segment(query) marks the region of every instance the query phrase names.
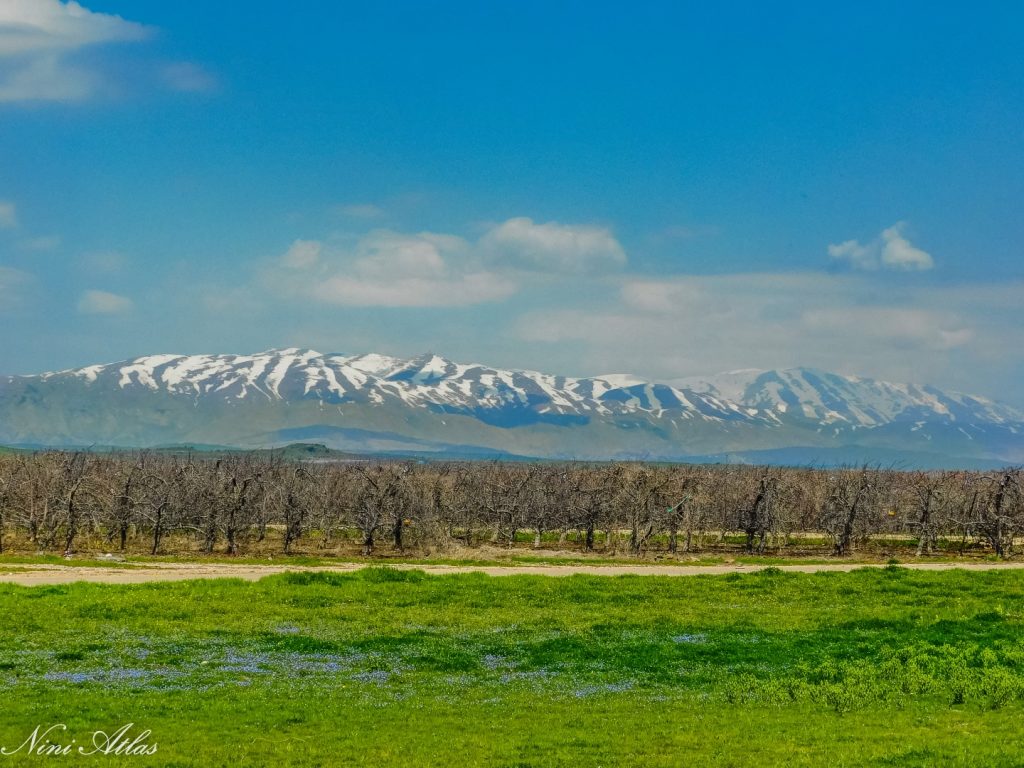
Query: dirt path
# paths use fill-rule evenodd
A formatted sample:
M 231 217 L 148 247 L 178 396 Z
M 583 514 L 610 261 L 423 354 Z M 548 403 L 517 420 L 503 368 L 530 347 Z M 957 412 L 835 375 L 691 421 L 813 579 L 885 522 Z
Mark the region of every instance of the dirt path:
M 80 581 L 115 584 L 128 584 L 220 578 L 232 578 L 254 581 L 266 576 L 288 572 L 327 572 L 346 573 L 372 566 L 357 563 L 328 566 L 250 565 L 186 563 L 151 563 L 144 566 L 134 565 L 129 568 L 76 566 L 0 564 L 0 582 L 29 586 L 64 584 Z M 632 575 L 686 576 L 755 572 L 771 566 L 759 565 L 710 565 L 706 566 L 638 565 L 580 565 L 459 566 L 428 564 L 398 564 L 387 567 L 418 570 L 434 575 L 465 573 L 480 573 L 492 576 L 527 575 L 564 576 L 579 574 L 609 576 Z M 976 563 L 910 563 L 899 566 L 913 570 L 943 571 L 956 569 L 971 570 L 999 570 L 1024 568 L 1024 562 Z M 801 573 L 846 572 L 862 568 L 882 568 L 883 564 L 845 563 L 808 565 L 777 565 L 780 571 Z

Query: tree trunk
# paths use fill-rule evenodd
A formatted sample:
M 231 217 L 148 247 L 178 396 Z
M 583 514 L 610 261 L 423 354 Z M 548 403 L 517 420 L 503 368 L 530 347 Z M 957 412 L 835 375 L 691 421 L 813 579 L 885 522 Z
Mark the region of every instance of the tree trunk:
M 162 537 L 162 505 L 157 511 L 154 525 L 151 555 L 156 555 L 158 551 L 160 542 Z
M 217 533 L 216 524 L 211 511 L 211 516 L 207 523 L 204 539 L 204 553 L 209 554 L 213 552 L 217 537 Z
M 919 539 L 916 556 L 920 557 L 926 552 L 930 553 L 931 523 L 931 510 L 932 490 L 929 488 L 926 493 L 925 501 L 920 520 L 920 526 Z
M 395 550 L 401 552 L 403 551 L 403 530 L 404 520 L 400 517 L 395 520 L 393 528 L 393 541 Z
M 858 494 L 851 506 L 848 514 L 844 522 L 844 526 L 839 540 L 836 545 L 835 554 L 839 556 L 847 555 L 852 539 L 854 523 L 855 523 L 860 499 Z
M 227 552 L 229 555 L 233 556 L 237 554 L 237 546 L 235 538 L 235 513 L 233 509 L 228 520 L 228 525 L 226 526 Z
M 75 506 L 74 498 L 77 491 L 77 487 L 69 494 L 67 506 L 67 527 L 64 556 L 66 557 L 71 555 L 73 551 L 73 543 L 76 536 L 78 527 L 77 510 Z

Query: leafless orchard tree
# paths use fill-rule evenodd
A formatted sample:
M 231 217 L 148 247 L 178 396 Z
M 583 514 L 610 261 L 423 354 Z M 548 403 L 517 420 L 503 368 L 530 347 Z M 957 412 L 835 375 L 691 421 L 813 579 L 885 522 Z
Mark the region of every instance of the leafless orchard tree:
M 938 539 L 942 532 L 950 529 L 950 518 L 949 511 L 954 500 L 955 486 L 953 473 L 945 472 L 914 472 L 907 475 L 907 483 L 896 488 L 893 494 L 896 506 L 906 506 L 905 527 L 916 534 L 918 541 L 916 556 L 932 554 L 938 548 Z
M 570 467 L 564 471 L 566 516 L 568 526 L 583 532 L 583 547 L 585 551 L 593 551 L 595 547 L 595 538 L 597 530 L 604 530 L 606 534 L 606 545 L 611 538 L 610 532 L 614 524 L 612 516 L 612 498 L 616 490 L 615 481 L 616 469 L 587 467 Z
M 537 465 L 527 465 L 491 463 L 481 468 L 479 476 L 474 476 L 469 487 L 478 494 L 479 502 L 494 526 L 495 540 L 504 542 L 510 549 L 515 543 L 517 534 L 526 524 L 526 509 L 531 500 L 531 482 L 538 473 Z
M 625 517 L 625 522 L 629 532 L 628 550 L 631 554 L 640 555 L 643 551 L 662 518 L 662 512 L 670 502 L 666 493 L 666 488 L 670 479 L 669 473 L 663 469 L 650 467 L 643 465 L 624 465 L 619 468 L 618 481 L 618 495 L 621 500 L 620 508 Z
M 322 491 L 318 477 L 303 465 L 297 464 L 279 468 L 278 482 L 272 484 L 267 494 L 266 499 L 271 510 L 267 519 L 271 519 L 275 508 L 280 510 L 281 518 L 283 549 L 284 554 L 291 554 L 293 547 L 301 538 L 305 532 L 311 509 Z
M 997 555 L 1002 557 L 1011 553 L 1014 545 L 1014 539 L 1024 523 L 1022 519 L 1024 497 L 1020 470 L 1009 469 L 994 475 L 981 475 L 975 479 L 975 492 L 972 507 L 973 527 L 983 535 Z
M 877 515 L 880 495 L 878 470 L 865 466 L 858 470 L 842 470 L 830 475 L 830 493 L 826 501 L 822 517 L 822 528 L 833 538 L 835 555 L 840 556 L 848 554 L 858 538 L 862 538 L 871 531 L 871 517 Z
M 96 522 L 98 518 L 98 512 L 102 505 L 101 496 L 104 490 L 101 477 L 89 472 L 94 458 L 83 451 L 65 455 L 62 465 L 61 479 L 60 510 L 62 517 L 59 521 L 59 527 L 63 532 L 63 549 L 66 557 L 74 553 L 74 544 L 83 527 L 87 527 Z
M 401 524 L 408 496 L 406 492 L 405 477 L 410 471 L 408 465 L 401 465 L 390 463 L 384 463 L 358 468 L 363 481 L 357 497 L 353 511 L 353 522 L 362 534 L 362 551 L 365 556 L 371 554 L 375 546 L 375 537 L 380 528 L 389 520 L 396 548 L 400 550 L 402 545 Z
M 745 547 L 747 552 L 760 554 L 764 552 L 768 535 L 778 529 L 780 514 L 780 480 L 777 473 L 766 468 L 756 482 L 752 498 L 741 511 L 741 527 L 746 538 Z

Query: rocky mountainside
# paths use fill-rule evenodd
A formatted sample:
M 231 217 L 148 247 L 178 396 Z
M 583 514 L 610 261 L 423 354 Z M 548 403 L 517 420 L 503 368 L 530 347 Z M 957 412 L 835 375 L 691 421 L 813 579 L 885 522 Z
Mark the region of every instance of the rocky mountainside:
M 773 451 L 788 461 L 872 460 L 960 466 L 1024 461 L 1024 413 L 986 399 L 922 386 L 875 381 L 807 369 L 733 372 L 710 378 L 656 383 L 623 374 L 577 378 L 454 362 L 430 353 L 408 360 L 376 354 L 344 355 L 286 348 L 252 355 L 154 355 L 116 363 L 37 375 L 0 378 L 0 444 L 72 446 L 91 445 L 146 446 L 187 443 L 251 448 L 314 440 L 343 450 L 451 455 L 514 455 L 584 459 L 712 457 L 716 460 L 773 460 Z

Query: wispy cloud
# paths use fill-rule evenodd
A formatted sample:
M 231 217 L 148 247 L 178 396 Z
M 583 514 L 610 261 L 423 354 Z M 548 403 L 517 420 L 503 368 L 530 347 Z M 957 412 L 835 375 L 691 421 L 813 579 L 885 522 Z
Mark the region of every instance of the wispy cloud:
M 942 352 L 967 345 L 976 334 L 955 314 L 937 309 L 922 309 L 887 306 L 874 306 L 816 307 L 801 313 L 799 326 L 795 329 L 801 337 L 823 335 L 838 339 L 855 336 L 858 342 L 868 341 L 882 349 L 912 350 Z
M 15 228 L 18 222 L 15 205 L 9 201 L 0 200 L 0 229 L 8 229 Z
M 317 241 L 299 239 L 294 241 L 289 248 L 281 258 L 282 265 L 291 269 L 307 269 L 315 265 L 319 259 L 323 244 Z
M 350 204 L 342 204 L 334 206 L 334 210 L 338 215 L 351 218 L 368 220 L 382 218 L 385 214 L 385 210 L 376 204 L 368 203 L 354 203 Z
M 160 70 L 160 77 L 167 87 L 175 91 L 190 93 L 209 93 L 215 91 L 219 88 L 219 82 L 217 78 L 200 65 L 192 62 L 174 62 L 163 66 Z
M 49 53 L 30 58 L 15 67 L 4 67 L 0 63 L 0 103 L 7 102 L 40 101 L 72 102 L 85 100 L 99 89 L 100 78 L 94 73 L 76 69 L 64 64 L 58 55 Z
M 124 271 L 129 262 L 125 255 L 118 251 L 93 251 L 81 255 L 78 260 L 81 267 L 91 273 L 116 274 Z
M 401 277 L 391 280 L 357 277 L 337 277 L 331 278 L 313 288 L 312 297 L 322 302 L 354 307 L 366 306 L 413 307 L 460 307 L 496 301 L 507 298 L 517 290 L 515 285 L 496 275 L 484 272 L 430 278 L 426 277 Z
M 0 265 L 0 312 L 13 307 L 20 303 L 23 289 L 31 280 L 30 275 L 19 270 Z
M 853 269 L 871 271 L 880 269 L 906 271 L 920 271 L 929 270 L 934 267 L 934 260 L 930 254 L 912 244 L 904 234 L 905 222 L 898 223 L 882 231 L 879 237 L 870 243 L 863 244 L 856 240 L 849 240 L 828 246 L 828 254 L 835 263 L 842 263 Z
M 42 252 L 55 250 L 60 247 L 62 240 L 59 235 L 46 235 L 27 238 L 18 242 L 18 247 L 22 250 L 36 252 Z
M 83 314 L 110 315 L 124 314 L 130 312 L 134 307 L 134 302 L 128 297 L 101 290 L 90 289 L 83 292 L 77 306 L 79 312 Z

